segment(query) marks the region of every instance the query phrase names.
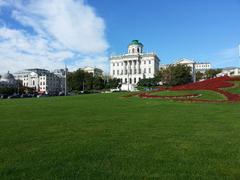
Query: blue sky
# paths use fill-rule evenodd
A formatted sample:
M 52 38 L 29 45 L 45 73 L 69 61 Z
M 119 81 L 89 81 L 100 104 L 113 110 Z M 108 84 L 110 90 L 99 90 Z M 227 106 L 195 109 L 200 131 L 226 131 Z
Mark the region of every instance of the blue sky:
M 237 65 L 237 46 L 240 42 L 240 0 L 157 0 L 130 0 L 115 1 L 109 0 L 88 0 L 88 3 L 95 7 L 99 15 L 105 19 L 107 29 L 106 30 L 107 38 L 111 46 L 109 52 L 119 53 L 124 52 L 129 41 L 133 39 L 139 39 L 145 44 L 145 50 L 153 50 L 157 52 L 161 58 L 163 63 L 169 63 L 178 58 L 184 57 L 191 58 L 201 61 L 207 61 L 211 62 L 216 66 L 220 66 Z
M 166 64 L 171 63 L 180 58 L 188 58 L 203 62 L 208 62 L 212 63 L 214 67 L 239 66 L 238 49 L 238 45 L 240 42 L 240 0 L 140 0 L 123 0 L 119 1 L 115 0 L 0 0 L 0 72 L 15 71 L 25 68 L 39 67 L 49 69 L 60 68 L 67 64 L 71 70 L 86 66 L 94 66 L 102 68 L 107 72 L 109 66 L 108 59 L 109 55 L 125 53 L 129 42 L 134 39 L 140 40 L 145 46 L 145 51 L 153 51 L 157 53 L 161 59 L 161 63 Z

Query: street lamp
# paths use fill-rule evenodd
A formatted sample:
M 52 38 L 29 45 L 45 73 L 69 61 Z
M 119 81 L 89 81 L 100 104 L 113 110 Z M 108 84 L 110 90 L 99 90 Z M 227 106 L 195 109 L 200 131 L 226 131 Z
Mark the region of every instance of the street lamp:
M 66 97 L 67 95 L 67 72 L 68 74 L 67 70 L 67 66 L 65 64 L 65 93 L 64 93 Z
M 193 66 L 193 73 L 192 71 L 193 75 L 193 82 L 196 82 L 196 72 L 195 65 L 196 63 L 194 61 Z

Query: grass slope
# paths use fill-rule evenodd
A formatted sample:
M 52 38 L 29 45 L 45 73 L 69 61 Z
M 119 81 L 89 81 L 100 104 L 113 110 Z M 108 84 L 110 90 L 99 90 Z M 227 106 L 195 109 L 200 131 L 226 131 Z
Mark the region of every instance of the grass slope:
M 0 102 L 0 128 L 0 179 L 155 179 L 240 179 L 240 132 L 240 104 L 184 103 L 156 99 L 122 98 L 122 94 L 99 94 L 97 95 L 86 95 L 75 97 L 60 97 L 56 98 L 5 100 Z

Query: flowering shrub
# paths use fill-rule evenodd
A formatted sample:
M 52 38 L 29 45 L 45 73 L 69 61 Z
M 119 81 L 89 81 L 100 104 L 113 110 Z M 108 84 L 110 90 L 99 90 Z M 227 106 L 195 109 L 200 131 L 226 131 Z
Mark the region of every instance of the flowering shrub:
M 220 77 L 207 80 L 199 82 L 182 85 L 176 86 L 169 89 L 169 90 L 173 91 L 192 90 L 209 90 L 217 92 L 223 95 L 228 99 L 226 100 L 211 100 L 197 99 L 195 98 L 199 96 L 199 94 L 190 94 L 178 96 L 164 96 L 152 95 L 148 93 L 142 93 L 138 95 L 139 97 L 146 98 L 154 98 L 169 99 L 173 99 L 181 101 L 190 101 L 209 102 L 227 102 L 225 101 L 232 102 L 239 102 L 240 100 L 240 95 L 238 94 L 234 94 L 230 92 L 223 90 L 223 88 L 231 87 L 235 85 L 229 81 L 240 81 L 240 77 L 237 77 L 231 78 L 227 76 L 223 76 L 225 77 Z M 167 90 L 165 89 L 159 89 L 158 91 Z
M 153 98 L 168 99 L 179 99 L 186 98 L 184 99 L 188 98 L 191 98 L 201 96 L 198 94 L 190 94 L 175 96 L 165 96 L 153 95 L 146 93 L 143 93 L 139 94 L 139 97 L 146 98 Z

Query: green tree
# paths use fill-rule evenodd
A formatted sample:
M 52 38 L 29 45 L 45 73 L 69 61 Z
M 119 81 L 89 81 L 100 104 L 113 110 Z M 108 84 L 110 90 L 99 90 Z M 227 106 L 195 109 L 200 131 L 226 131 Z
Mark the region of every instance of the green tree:
M 113 89 L 118 88 L 120 83 L 120 79 L 114 78 L 109 78 L 107 83 L 106 84 L 106 88 L 109 89 Z
M 160 70 L 159 75 L 160 78 L 161 76 L 161 81 L 166 85 L 173 86 L 185 84 L 191 82 L 192 82 L 191 69 L 191 68 L 185 65 L 178 64 L 176 65 L 171 65 L 165 69 Z
M 222 72 L 222 69 L 210 69 L 206 71 L 205 74 L 206 78 L 208 79 L 216 77 L 216 75 Z
M 92 73 L 88 73 L 80 69 L 79 69 L 76 71 L 68 73 L 67 79 L 68 85 L 69 90 L 72 91 L 83 91 L 100 90 L 104 88 L 104 81 L 102 77 L 93 77 L 93 75 Z
M 196 74 L 196 80 L 198 81 L 204 78 L 204 73 L 202 73 L 199 71 L 197 71 Z

